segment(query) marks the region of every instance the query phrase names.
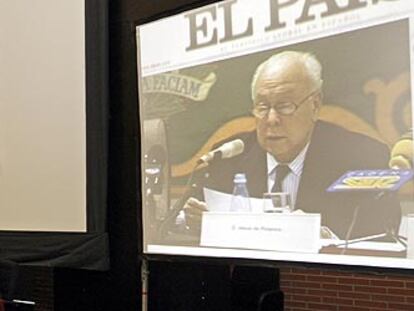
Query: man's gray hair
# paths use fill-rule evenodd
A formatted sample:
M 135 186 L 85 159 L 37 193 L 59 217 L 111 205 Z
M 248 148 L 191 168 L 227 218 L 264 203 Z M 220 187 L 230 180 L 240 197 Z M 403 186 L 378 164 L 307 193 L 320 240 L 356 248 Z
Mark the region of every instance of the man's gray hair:
M 320 63 L 315 56 L 310 53 L 301 52 L 295 51 L 286 51 L 279 53 L 275 54 L 265 61 L 258 66 L 253 76 L 251 87 L 251 95 L 253 102 L 255 99 L 255 90 L 257 81 L 262 72 L 265 67 L 270 66 L 277 63 L 282 63 L 288 61 L 294 60 L 303 65 L 309 75 L 315 86 L 315 89 L 322 87 L 323 81 L 321 77 L 322 73 L 322 67 Z

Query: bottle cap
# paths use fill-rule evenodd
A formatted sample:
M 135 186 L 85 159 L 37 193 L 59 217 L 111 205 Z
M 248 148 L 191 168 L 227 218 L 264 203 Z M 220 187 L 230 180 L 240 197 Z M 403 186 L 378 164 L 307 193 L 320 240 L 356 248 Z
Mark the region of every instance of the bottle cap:
M 234 179 L 234 183 L 245 183 L 247 182 L 246 175 L 243 173 L 237 173 L 236 175 L 235 173 Z

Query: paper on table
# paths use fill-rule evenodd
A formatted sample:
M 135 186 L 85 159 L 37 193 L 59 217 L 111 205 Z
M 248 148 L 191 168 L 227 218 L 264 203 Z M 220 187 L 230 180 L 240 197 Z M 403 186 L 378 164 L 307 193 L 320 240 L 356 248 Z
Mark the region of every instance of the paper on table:
M 204 188 L 204 198 L 207 205 L 209 211 L 214 212 L 229 212 L 231 204 L 232 194 L 225 193 L 207 188 Z M 264 204 L 263 203 L 263 199 L 255 198 L 245 198 L 246 200 L 250 200 L 250 203 L 253 213 L 262 213 Z

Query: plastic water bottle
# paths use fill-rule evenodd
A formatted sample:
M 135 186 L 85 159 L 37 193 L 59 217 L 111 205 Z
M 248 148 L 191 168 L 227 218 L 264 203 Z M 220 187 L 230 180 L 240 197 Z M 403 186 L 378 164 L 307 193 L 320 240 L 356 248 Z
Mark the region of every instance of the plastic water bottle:
M 234 187 L 233 194 L 231 202 L 230 211 L 237 212 L 251 212 L 251 208 L 249 196 L 246 183 L 247 181 L 246 177 L 244 173 L 239 173 L 234 175 Z

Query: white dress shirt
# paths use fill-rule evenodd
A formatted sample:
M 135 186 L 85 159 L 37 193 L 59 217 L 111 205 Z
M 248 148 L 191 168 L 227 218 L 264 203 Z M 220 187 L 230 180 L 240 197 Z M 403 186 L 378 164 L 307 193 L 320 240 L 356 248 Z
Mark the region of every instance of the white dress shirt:
M 294 160 L 287 164 L 291 170 L 284 180 L 282 184 L 283 193 L 284 192 L 290 193 L 293 207 L 295 206 L 298 188 L 303 169 L 305 157 L 309 146 L 309 142 L 297 156 Z M 276 179 L 276 166 L 280 163 L 269 153 L 267 153 L 267 169 L 268 179 L 267 186 L 268 192 L 271 192 Z

